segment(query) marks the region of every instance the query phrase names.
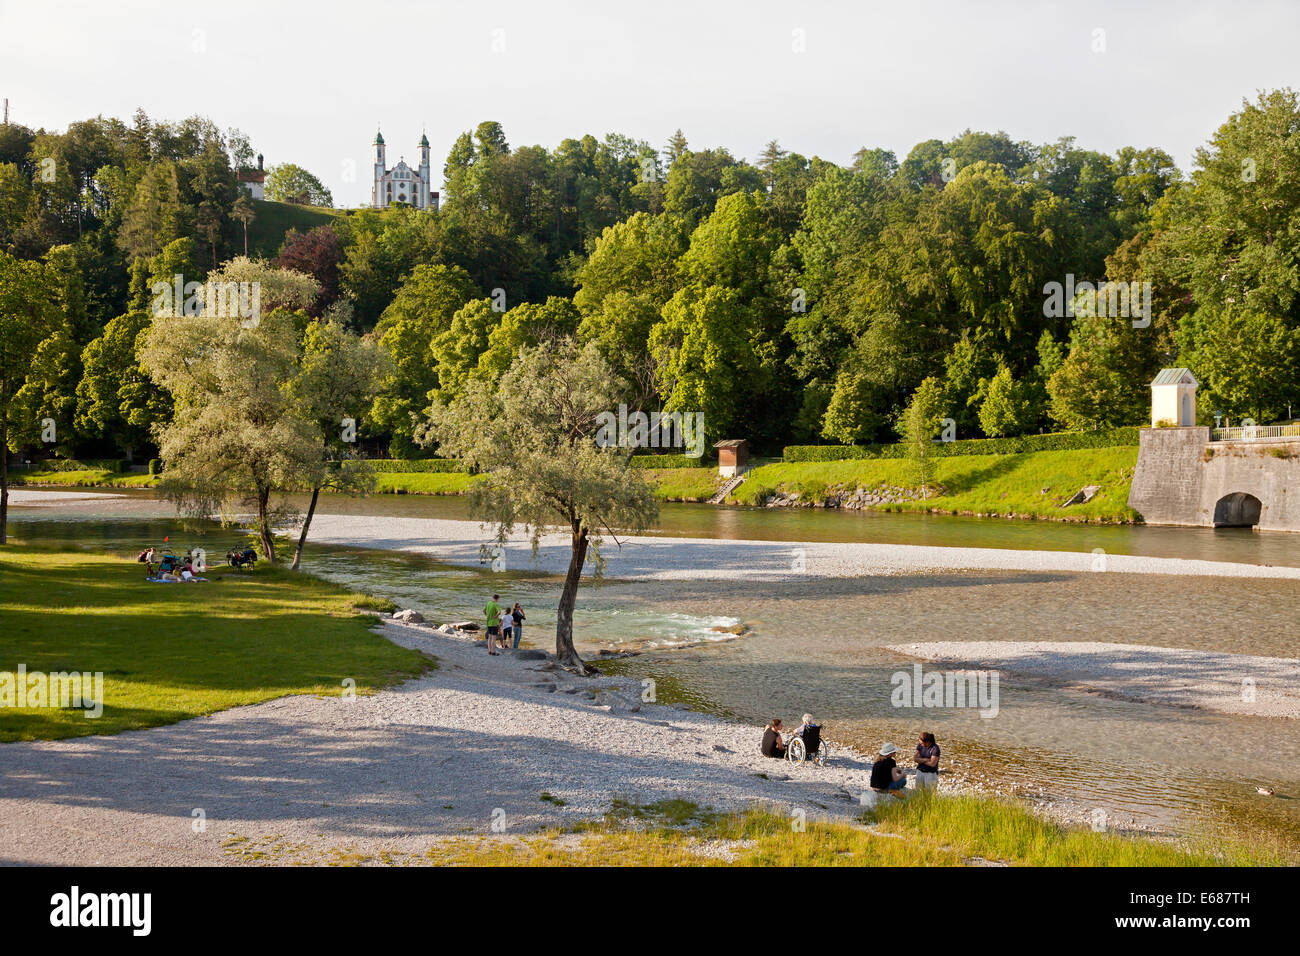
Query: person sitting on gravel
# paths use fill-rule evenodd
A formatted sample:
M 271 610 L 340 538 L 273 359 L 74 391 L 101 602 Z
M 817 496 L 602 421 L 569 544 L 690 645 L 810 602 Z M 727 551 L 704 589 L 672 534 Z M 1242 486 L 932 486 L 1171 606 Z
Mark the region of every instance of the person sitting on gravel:
M 873 764 L 870 780 L 870 788 L 878 793 L 890 792 L 901 800 L 904 796 L 903 791 L 906 785 L 906 777 L 903 771 L 899 769 L 892 755 L 898 752 L 893 742 L 885 742 L 880 749 L 877 759 Z
M 763 755 L 770 758 L 783 759 L 786 754 L 786 748 L 783 744 L 781 735 L 782 721 L 778 718 L 773 718 L 767 727 L 765 727 L 760 750 Z

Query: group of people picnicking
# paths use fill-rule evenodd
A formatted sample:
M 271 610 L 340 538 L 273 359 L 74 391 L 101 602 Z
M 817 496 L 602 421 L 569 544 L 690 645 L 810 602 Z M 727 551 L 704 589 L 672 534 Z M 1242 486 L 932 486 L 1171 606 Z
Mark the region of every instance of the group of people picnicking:
M 495 593 L 485 607 L 487 646 L 490 655 L 497 656 L 501 652 L 497 650 L 498 641 L 502 650 L 518 649 L 522 634 L 522 628 L 525 615 L 520 603 L 516 602 L 511 606 L 503 607 L 499 602 L 501 597 Z
M 192 555 L 187 552 L 183 559 L 168 555 L 155 566 L 156 553 L 154 547 L 150 546 L 138 554 L 137 562 L 146 564 L 145 580 L 160 583 L 186 583 L 207 581 L 207 579 L 200 576 L 200 568 L 196 567 Z
M 884 742 L 873 762 L 869 788 L 880 793 L 890 793 L 901 799 L 907 783 L 907 774 L 897 763 L 895 756 L 901 752 L 892 742 Z M 915 790 L 937 786 L 941 751 L 932 732 L 920 733 L 913 757 L 915 765 Z M 764 729 L 760 750 L 765 757 L 781 759 L 786 757 L 788 745 L 783 735 L 784 729 L 781 718 L 773 718 Z M 803 738 L 810 727 L 821 729 L 810 714 L 803 714 L 801 724 L 790 736 Z

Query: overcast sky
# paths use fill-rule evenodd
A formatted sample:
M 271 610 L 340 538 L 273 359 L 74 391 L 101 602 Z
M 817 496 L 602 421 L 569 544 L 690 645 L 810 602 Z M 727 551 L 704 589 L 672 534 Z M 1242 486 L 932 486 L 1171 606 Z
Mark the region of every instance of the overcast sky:
M 415 159 L 423 128 L 432 142 L 436 180 L 455 135 L 488 118 L 502 122 L 511 145 L 555 145 L 565 137 L 619 132 L 660 146 L 680 126 L 692 147 L 724 146 L 751 161 L 773 137 L 786 148 L 846 164 L 862 145 L 892 148 L 901 160 L 916 142 L 980 128 L 1039 143 L 1072 134 L 1084 146 L 1110 152 L 1125 144 L 1163 146 L 1186 172 L 1196 147 L 1258 89 L 1300 85 L 1300 2 L 1000 2 L 695 0 L 625 3 L 614 0 L 463 0 L 457 3 L 390 0 L 303 3 L 268 0 L 0 0 L 0 97 L 9 97 L 12 120 L 51 130 L 99 113 L 128 119 L 138 105 L 155 118 L 178 119 L 196 113 L 245 131 L 269 164 L 294 161 L 319 175 L 341 206 L 368 202 L 371 144 L 377 124 L 382 125 L 390 162 Z

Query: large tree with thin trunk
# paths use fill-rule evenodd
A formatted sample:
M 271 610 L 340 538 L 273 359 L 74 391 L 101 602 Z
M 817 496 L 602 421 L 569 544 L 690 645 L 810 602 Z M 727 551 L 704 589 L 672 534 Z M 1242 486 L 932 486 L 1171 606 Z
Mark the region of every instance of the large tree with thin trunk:
M 253 511 L 263 557 L 276 561 L 274 528 L 297 517 L 284 497 L 287 492 L 312 486 L 322 456 L 318 424 L 306 414 L 292 387 L 299 373 L 302 353 L 300 325 L 308 320 L 301 314 L 278 309 L 249 327 L 236 316 L 157 317 L 144 337 L 139 362 L 152 379 L 172 394 L 175 404 L 175 417 L 156 434 L 166 471 L 158 489 L 184 513 L 200 516 L 217 515 L 233 523 L 241 512 Z
M 21 261 L 0 250 L 0 545 L 7 542 L 8 472 L 8 456 L 12 444 L 30 431 L 34 423 L 25 419 L 31 408 L 19 399 L 43 343 L 60 328 L 59 318 L 51 298 L 53 283 L 41 263 Z
M 374 487 L 374 473 L 369 463 L 355 458 L 355 441 L 362 409 L 368 407 L 382 377 L 392 365 L 385 353 L 372 341 L 348 332 L 339 321 L 322 320 L 308 325 L 303 338 L 303 353 L 299 371 L 288 389 L 297 403 L 295 413 L 315 424 L 318 436 L 318 457 L 309 470 L 310 501 L 302 522 L 291 567 L 298 570 L 321 491 L 326 489 L 341 493 L 365 493 Z
M 598 443 L 602 413 L 616 411 L 630 390 L 604 360 L 594 342 L 582 347 L 564 338 L 521 349 L 506 376 L 488 381 L 473 378 L 450 404 L 434 404 L 422 440 L 436 443 L 441 454 L 460 458 L 482 474 L 470 498 L 476 514 L 493 527 L 500 547 L 518 526 L 530 536 L 535 554 L 543 534 L 555 532 L 569 536 L 571 551 L 557 610 L 556 654 L 563 666 L 581 671 L 586 670 L 573 644 L 573 615 L 583 570 L 590 564 L 595 575 L 603 573 L 602 540 L 644 530 L 657 519 L 658 506 L 650 488 L 631 465 L 628 449 Z

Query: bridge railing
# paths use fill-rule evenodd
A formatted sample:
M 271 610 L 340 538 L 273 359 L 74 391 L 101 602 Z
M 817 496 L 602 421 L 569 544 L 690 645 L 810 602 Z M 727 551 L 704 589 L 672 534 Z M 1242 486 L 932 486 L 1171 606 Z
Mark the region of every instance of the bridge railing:
M 1212 441 L 1300 439 L 1300 424 L 1262 426 L 1254 425 L 1219 428 L 1212 429 Z

